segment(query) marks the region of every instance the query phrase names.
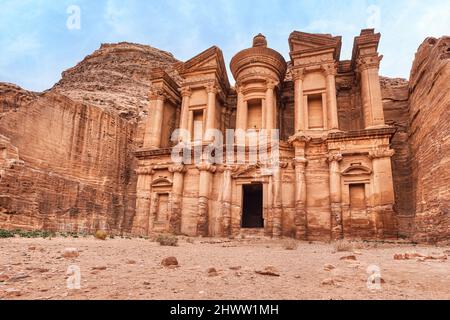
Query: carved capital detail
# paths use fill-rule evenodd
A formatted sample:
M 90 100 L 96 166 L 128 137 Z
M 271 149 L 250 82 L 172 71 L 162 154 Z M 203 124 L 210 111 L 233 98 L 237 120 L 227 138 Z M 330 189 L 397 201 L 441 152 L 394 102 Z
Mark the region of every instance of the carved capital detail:
M 179 165 L 174 165 L 169 167 L 169 172 L 174 173 L 176 172 L 181 173 L 185 173 L 187 171 L 186 167 L 182 164 L 177 164 Z
M 303 147 L 312 139 L 301 132 L 299 132 L 294 135 L 290 137 L 289 136 L 288 143 L 294 146 L 295 147 Z
M 330 75 L 336 75 L 337 73 L 337 64 L 333 62 L 334 63 L 327 63 L 322 65 L 321 67 L 325 74 L 325 75 L 329 76 Z
M 191 88 L 189 86 L 185 86 L 181 88 L 180 91 L 182 97 L 190 97 L 192 94 Z
M 392 149 L 373 149 L 369 154 L 369 158 L 372 159 L 376 159 L 389 157 L 389 158 L 393 156 L 395 153 L 396 152 Z
M 305 69 L 303 68 L 296 68 L 292 69 L 292 76 L 294 80 L 304 80 L 305 76 Z
M 268 90 L 272 90 L 277 86 L 277 82 L 276 82 L 272 80 L 267 80 L 266 83 L 266 89 Z
M 135 170 L 136 174 L 139 175 L 153 175 L 154 173 L 154 169 L 153 171 L 152 167 L 140 167 L 136 169 Z
M 376 55 L 371 55 L 359 57 L 356 61 L 358 70 L 360 72 L 364 70 L 371 69 L 379 69 L 380 61 L 382 60 L 383 56 L 378 56 L 378 54 L 374 54 Z
M 330 154 L 329 156 L 328 154 L 327 161 L 330 163 L 335 162 L 339 162 L 343 160 L 343 156 L 340 154 Z
M 215 173 L 217 169 L 217 167 L 210 163 L 206 162 L 202 162 L 196 166 L 199 171 L 207 171 L 213 173 Z
M 217 94 L 219 91 L 217 85 L 213 82 L 209 82 L 211 83 L 206 84 L 205 88 L 207 92 L 208 93 L 212 93 Z
M 150 88 L 149 99 L 152 100 L 160 100 L 165 101 L 167 97 L 167 96 L 163 89 L 157 88 L 152 88 L 151 90 Z

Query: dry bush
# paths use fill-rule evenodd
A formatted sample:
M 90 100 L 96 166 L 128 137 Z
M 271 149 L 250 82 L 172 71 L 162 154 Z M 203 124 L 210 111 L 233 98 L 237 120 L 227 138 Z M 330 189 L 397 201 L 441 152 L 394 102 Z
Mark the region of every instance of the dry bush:
M 94 235 L 96 239 L 102 240 L 106 240 L 107 236 L 107 235 L 106 231 L 102 230 L 97 230 Z
M 187 243 L 194 244 L 195 243 L 195 239 L 193 238 L 187 237 L 186 240 Z
M 161 234 L 157 236 L 156 241 L 157 242 L 162 246 L 177 246 L 178 244 L 178 238 L 175 236 L 173 235 Z
M 289 250 L 296 250 L 298 247 L 298 241 L 297 241 L 294 239 L 287 239 L 289 240 L 285 240 L 283 244 L 284 249 Z
M 334 243 L 334 248 L 336 252 L 340 252 L 351 251 L 353 250 L 353 245 L 351 242 L 344 240 L 339 240 L 335 242 Z

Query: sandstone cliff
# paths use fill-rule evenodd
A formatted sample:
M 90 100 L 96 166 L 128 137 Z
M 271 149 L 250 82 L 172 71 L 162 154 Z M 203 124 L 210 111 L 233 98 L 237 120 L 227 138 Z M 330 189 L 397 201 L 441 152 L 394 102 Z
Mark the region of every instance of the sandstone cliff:
M 97 228 L 107 228 L 118 231 L 129 231 L 134 214 L 136 177 L 134 173 L 135 163 L 133 150 L 141 144 L 142 128 L 147 112 L 151 70 L 156 67 L 162 67 L 178 81 L 179 77 L 173 67 L 178 61 L 169 53 L 147 46 L 128 43 L 103 45 L 76 66 L 64 72 L 60 81 L 51 89 L 44 93 L 33 93 L 11 84 L 0 84 L 0 227 L 46 229 L 73 231 L 91 231 Z
M 439 39 L 429 38 L 418 48 L 410 77 L 410 120 L 411 124 L 410 141 L 412 156 L 413 188 L 414 193 L 412 199 L 416 213 L 414 238 L 419 241 L 437 242 L 450 239 L 450 128 L 449 124 L 450 116 L 450 37 L 443 37 Z

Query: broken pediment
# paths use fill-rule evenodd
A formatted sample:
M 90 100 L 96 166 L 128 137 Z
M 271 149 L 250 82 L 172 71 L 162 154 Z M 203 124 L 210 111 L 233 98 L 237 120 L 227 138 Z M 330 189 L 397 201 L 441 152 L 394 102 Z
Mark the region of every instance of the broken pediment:
M 291 55 L 294 53 L 321 51 L 328 49 L 333 52 L 333 56 L 334 60 L 339 61 L 340 58 L 341 46 L 342 45 L 340 36 L 334 37 L 329 34 L 315 34 L 295 31 L 290 34 L 289 40 L 289 44 Z
M 168 179 L 163 177 L 161 177 L 154 180 L 151 185 L 153 187 L 171 187 L 173 182 Z
M 361 165 L 354 165 L 356 166 L 351 166 L 342 171 L 341 175 L 344 176 L 349 176 L 366 175 L 370 175 L 372 172 L 373 171 L 369 168 L 365 166 Z
M 227 89 L 230 87 L 225 65 L 222 51 L 216 46 L 213 46 L 194 57 L 185 62 L 178 65 L 177 68 L 178 71 L 183 78 L 188 79 L 191 74 L 206 73 L 216 73 L 217 76 L 220 83 Z
M 263 167 L 259 164 L 254 164 L 256 165 L 246 165 L 239 168 L 237 172 L 231 176 L 235 179 L 244 178 L 251 178 L 269 176 L 273 175 L 273 170 L 269 167 Z

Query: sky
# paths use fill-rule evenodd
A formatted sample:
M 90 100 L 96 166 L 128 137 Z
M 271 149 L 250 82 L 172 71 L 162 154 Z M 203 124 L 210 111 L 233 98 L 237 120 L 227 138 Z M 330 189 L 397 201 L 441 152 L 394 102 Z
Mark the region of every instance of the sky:
M 0 82 L 14 83 L 28 90 L 41 91 L 48 89 L 61 78 L 61 72 L 77 64 L 87 55 L 99 48 L 102 43 L 112 43 L 124 41 L 146 44 L 172 53 L 177 59 L 185 61 L 213 45 L 222 48 L 227 66 L 233 55 L 243 49 L 251 46 L 253 36 L 261 32 L 266 36 L 270 47 L 278 51 L 289 61 L 288 37 L 293 30 L 315 33 L 325 33 L 342 36 L 342 48 L 341 59 L 350 59 L 354 38 L 364 28 L 374 28 L 382 34 L 379 51 L 383 56 L 380 73 L 385 76 L 409 78 L 409 74 L 416 50 L 426 37 L 450 35 L 450 0 L 444 0 L 294 0 L 271 1 L 267 0 L 171 0 L 164 1 L 142 0 L 0 0 Z

